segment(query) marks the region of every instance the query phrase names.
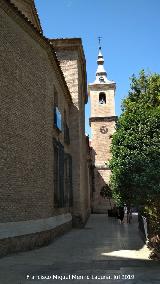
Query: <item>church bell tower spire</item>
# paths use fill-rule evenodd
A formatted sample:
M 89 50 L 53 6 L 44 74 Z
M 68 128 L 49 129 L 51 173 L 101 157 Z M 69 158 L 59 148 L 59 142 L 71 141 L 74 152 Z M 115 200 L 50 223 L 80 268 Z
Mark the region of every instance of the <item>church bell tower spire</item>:
M 107 82 L 107 72 L 105 71 L 104 64 L 104 60 L 102 52 L 101 43 L 101 37 L 99 37 L 99 49 L 97 63 L 98 65 L 96 73 L 96 79 L 95 83 L 103 83 Z
M 111 172 L 108 166 L 108 162 L 111 158 L 111 154 L 110 149 L 112 136 L 115 130 L 115 123 L 117 118 L 115 115 L 115 95 L 116 83 L 113 81 L 109 81 L 107 77 L 107 73 L 104 67 L 104 58 L 102 53 L 101 44 L 100 37 L 99 40 L 99 49 L 97 63 L 98 65 L 96 73 L 96 80 L 92 83 L 88 85 L 88 93 L 90 97 L 91 107 L 91 112 L 90 123 L 92 136 L 91 140 L 92 154 L 92 163 L 94 170 L 93 176 L 94 184 L 93 189 L 92 211 L 95 213 L 106 213 L 110 206 L 109 200 L 102 198 L 100 193 L 106 185 L 109 185 L 110 177 Z

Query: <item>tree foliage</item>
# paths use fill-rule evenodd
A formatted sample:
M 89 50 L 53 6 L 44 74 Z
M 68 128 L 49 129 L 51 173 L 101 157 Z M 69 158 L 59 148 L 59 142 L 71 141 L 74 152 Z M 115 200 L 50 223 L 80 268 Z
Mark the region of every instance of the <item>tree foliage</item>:
M 153 199 L 159 198 L 160 194 L 160 75 L 156 74 L 146 74 L 142 70 L 137 78 L 133 75 L 131 79 L 131 87 L 127 98 L 123 100 L 122 113 L 117 122 L 116 131 L 113 136 L 111 150 L 112 154 L 112 158 L 110 162 L 110 167 L 112 172 L 111 179 L 111 185 L 114 197 L 119 203 L 122 202 L 130 203 L 136 205 L 145 205 Z

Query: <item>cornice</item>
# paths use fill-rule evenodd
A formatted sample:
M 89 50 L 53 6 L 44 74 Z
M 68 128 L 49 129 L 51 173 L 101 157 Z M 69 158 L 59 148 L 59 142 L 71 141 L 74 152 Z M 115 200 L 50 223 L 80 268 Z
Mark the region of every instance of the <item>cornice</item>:
M 39 17 L 36 6 L 34 1 L 32 1 L 33 3 L 33 8 L 36 18 L 35 17 L 36 21 L 37 25 L 38 25 L 41 32 L 43 33 L 43 32 L 40 21 Z
M 21 13 L 26 20 L 30 22 L 30 25 L 31 23 L 34 27 L 35 28 L 40 32 L 43 33 L 41 25 L 39 18 L 39 16 L 35 5 L 34 0 L 26 0 L 24 1 L 28 4 L 28 8 L 30 4 L 32 9 L 31 13 L 34 18 L 35 21 L 37 25 L 36 27 L 33 22 L 25 15 L 21 9 L 19 9 L 18 4 L 17 6 L 15 2 L 14 4 L 14 0 L 5 0 L 11 3 L 10 4 L 14 6 L 15 8 L 16 9 Z M 38 25 L 38 29 L 37 27 Z
M 118 116 L 107 116 L 105 117 L 93 117 L 89 118 L 89 124 L 91 125 L 92 122 L 108 122 L 115 121 L 116 122 L 118 118 Z
M 110 170 L 109 166 L 102 164 L 104 165 L 96 164 L 95 163 L 95 168 L 98 170 Z
M 95 84 L 97 83 L 88 84 L 88 92 L 93 91 L 100 91 L 104 90 L 103 91 L 111 89 L 115 90 L 116 88 L 116 83 L 111 81 L 107 83 L 103 83 Z
M 76 47 L 77 46 L 82 45 L 82 41 L 81 38 L 57 38 L 53 39 L 50 39 L 50 40 L 54 45 L 55 46 L 60 47 L 58 48 L 63 48 L 63 46 L 66 50 L 66 47 L 70 48 L 74 46 Z
M 38 42 L 41 47 L 47 52 L 48 57 L 50 60 L 51 64 L 56 72 L 57 76 L 57 80 L 58 80 L 63 90 L 65 98 L 70 105 L 72 103 L 72 99 L 62 71 L 53 46 L 47 38 L 29 21 L 27 17 L 26 17 L 19 11 L 15 5 L 10 2 L 10 0 L 0 0 L 0 7 L 4 10 L 6 14 L 12 18 L 16 23 L 20 25 L 22 29 L 30 35 L 34 40 Z

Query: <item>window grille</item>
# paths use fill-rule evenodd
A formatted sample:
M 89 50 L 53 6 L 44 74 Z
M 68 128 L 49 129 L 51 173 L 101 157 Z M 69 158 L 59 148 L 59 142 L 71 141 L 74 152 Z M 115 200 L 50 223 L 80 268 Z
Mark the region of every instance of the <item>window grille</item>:
M 54 206 L 59 208 L 64 207 L 64 148 L 62 144 L 54 139 L 53 138 L 54 156 L 54 194 Z

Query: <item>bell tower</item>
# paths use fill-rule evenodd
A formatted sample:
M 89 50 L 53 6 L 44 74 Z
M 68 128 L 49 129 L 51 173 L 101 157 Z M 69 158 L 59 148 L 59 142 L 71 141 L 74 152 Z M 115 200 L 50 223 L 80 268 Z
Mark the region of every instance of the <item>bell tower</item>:
M 92 153 L 92 163 L 94 170 L 93 198 L 92 203 L 92 211 L 95 213 L 106 213 L 107 210 L 110 209 L 110 201 L 101 197 L 100 194 L 101 189 L 107 184 L 109 184 L 110 176 L 110 171 L 107 164 L 111 156 L 110 148 L 111 144 L 112 136 L 115 130 L 115 122 L 117 117 L 115 115 L 115 95 L 116 83 L 113 81 L 109 81 L 107 77 L 107 73 L 104 67 L 104 58 L 103 58 L 101 46 L 99 44 L 99 49 L 97 63 L 98 67 L 96 73 L 96 78 L 94 82 L 88 85 L 88 92 L 90 97 L 91 105 L 91 113 L 90 122 L 92 137 L 91 141 Z

